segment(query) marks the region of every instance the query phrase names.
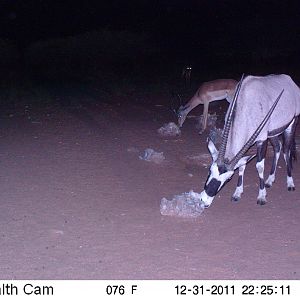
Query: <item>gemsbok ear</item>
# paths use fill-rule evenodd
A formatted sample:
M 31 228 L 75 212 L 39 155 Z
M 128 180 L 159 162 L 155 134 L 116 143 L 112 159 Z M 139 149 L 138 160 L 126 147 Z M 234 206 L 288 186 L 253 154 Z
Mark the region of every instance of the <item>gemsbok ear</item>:
M 257 155 L 255 153 L 254 155 L 246 156 L 242 157 L 234 167 L 234 171 L 235 170 L 240 167 L 244 165 L 245 165 Z
M 219 152 L 216 148 L 212 140 L 210 138 L 208 141 L 208 148 L 213 160 L 214 163 L 217 160 Z

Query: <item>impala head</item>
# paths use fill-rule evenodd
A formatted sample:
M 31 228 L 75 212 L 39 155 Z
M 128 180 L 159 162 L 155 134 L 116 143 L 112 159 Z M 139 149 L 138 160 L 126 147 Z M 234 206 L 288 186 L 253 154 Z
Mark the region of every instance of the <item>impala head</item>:
M 244 156 L 247 151 L 254 142 L 273 112 L 283 92 L 283 89 L 282 91 L 270 109 L 268 113 L 255 131 L 242 148 L 230 161 L 225 158 L 225 153 L 230 129 L 233 118 L 234 109 L 238 96 L 241 87 L 243 76 L 239 83 L 236 89 L 235 93 L 234 98 L 229 109 L 229 113 L 223 130 L 222 140 L 219 152 L 216 148 L 213 142 L 210 139 L 208 143 L 208 148 L 210 153 L 212 157 L 212 163 L 210 167 L 209 174 L 203 190 L 201 194 L 201 199 L 204 203 L 206 208 L 210 206 L 213 200 L 216 195 L 225 184 L 226 182 L 230 180 L 234 173 L 234 170 L 248 163 L 255 155 L 248 156 Z
M 177 111 L 178 125 L 179 127 L 183 127 L 182 126 L 186 118 L 187 114 L 185 111 L 186 107 L 185 107 L 181 105 Z
M 187 105 L 183 106 L 182 104 L 182 100 L 181 95 L 177 93 L 176 96 L 174 93 L 173 96 L 175 99 L 175 96 L 178 100 L 180 107 L 176 110 L 175 108 L 174 111 L 178 121 L 178 126 L 181 128 L 186 118 L 187 114 L 187 112 L 185 110 L 187 109 Z

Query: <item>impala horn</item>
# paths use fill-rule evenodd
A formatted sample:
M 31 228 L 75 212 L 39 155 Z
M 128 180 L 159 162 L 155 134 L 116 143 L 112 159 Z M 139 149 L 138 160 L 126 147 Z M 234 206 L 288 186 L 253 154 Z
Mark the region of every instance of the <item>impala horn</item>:
M 275 101 L 267 114 L 263 120 L 253 134 L 242 148 L 230 162 L 229 165 L 228 169 L 233 171 L 235 166 L 238 162 L 244 155 L 251 146 L 255 141 L 257 137 L 260 133 L 267 122 L 271 116 L 276 106 L 284 91 L 284 89 L 283 89 Z
M 217 161 L 218 166 L 219 165 L 224 164 L 224 159 L 226 150 L 227 142 L 231 125 L 233 117 L 233 113 L 235 108 L 236 102 L 239 94 L 243 79 L 244 79 L 244 74 L 243 74 L 236 88 L 236 89 L 233 100 L 231 103 L 229 110 L 228 117 L 225 124 L 223 131 L 222 138 L 221 147 L 220 145 L 219 153 Z

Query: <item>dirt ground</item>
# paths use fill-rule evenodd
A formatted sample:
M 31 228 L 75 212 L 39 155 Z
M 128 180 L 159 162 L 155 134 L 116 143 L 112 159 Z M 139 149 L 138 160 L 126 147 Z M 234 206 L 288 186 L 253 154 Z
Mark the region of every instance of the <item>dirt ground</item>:
M 104 99 L 99 97 L 75 98 L 68 101 L 63 98 L 46 105 L 20 105 L 1 112 L 0 146 L 1 178 L 0 224 L 1 232 L 0 259 L 0 279 L 300 279 L 300 196 L 300 165 L 296 163 L 293 173 L 296 192 L 287 192 L 284 162 L 280 159 L 276 182 L 268 192 L 268 203 L 262 207 L 257 205 L 258 179 L 254 162 L 250 163 L 246 171 L 244 195 L 239 203 L 232 203 L 230 199 L 237 181 L 236 175 L 219 194 L 210 208 L 205 210 L 198 219 L 190 219 L 162 216 L 159 208 L 160 200 L 164 197 L 170 199 L 175 195 L 192 190 L 200 193 L 206 179 L 210 160 L 206 146 L 206 135 L 199 135 L 193 118 L 187 119 L 179 138 L 161 138 L 156 131 L 165 123 L 176 120 L 168 109 L 166 96 L 153 94 L 149 95 L 122 96 Z M 143 161 L 139 157 L 147 147 L 164 153 L 166 160 L 160 164 Z M 204 161 L 188 160 L 190 156 L 200 156 Z M 219 110 L 219 105 L 224 108 L 226 104 L 220 102 L 211 109 Z M 267 160 L 267 172 L 270 167 L 270 154 Z

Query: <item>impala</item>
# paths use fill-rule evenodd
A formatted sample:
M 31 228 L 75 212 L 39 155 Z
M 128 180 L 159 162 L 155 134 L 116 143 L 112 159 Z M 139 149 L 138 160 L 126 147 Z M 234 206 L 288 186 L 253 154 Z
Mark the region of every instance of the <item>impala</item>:
M 184 84 L 184 87 L 187 88 L 191 86 L 191 77 L 192 67 L 188 65 L 189 66 L 185 66 L 182 70 L 181 78 Z
M 234 170 L 239 169 L 239 176 L 238 185 L 232 198 L 234 200 L 239 200 L 243 191 L 243 177 L 246 164 L 255 156 L 257 156 L 256 168 L 259 176 L 259 191 L 257 199 L 257 203 L 261 205 L 266 204 L 266 191 L 265 187 L 271 186 L 275 178 L 275 172 L 281 146 L 278 136 L 282 134 L 283 140 L 283 153 L 287 168 L 287 187 L 289 191 L 295 190 L 293 179 L 291 173 L 292 161 L 295 151 L 295 131 L 300 110 L 300 89 L 288 75 L 271 75 L 263 77 L 259 77 L 249 76 L 239 82 L 234 98 L 229 107 L 227 114 L 222 136 L 222 140 L 219 152 L 212 141 L 208 141 L 208 148 L 212 157 L 213 161 L 210 167 L 210 172 L 201 195 L 201 198 L 207 208 L 210 206 L 215 196 L 225 184 L 234 175 Z M 264 179 L 264 162 L 269 138 L 275 150 L 271 174 L 265 184 Z M 244 156 L 247 151 L 255 142 L 258 152 L 254 155 L 248 156 Z
M 204 104 L 203 112 L 202 127 L 202 131 L 206 130 L 207 124 L 209 102 L 216 101 L 226 99 L 229 103 L 232 100 L 237 83 L 237 81 L 230 79 L 217 79 L 217 80 L 206 82 L 202 84 L 198 89 L 194 96 L 185 105 L 180 107 L 177 113 L 178 115 L 178 124 L 181 128 L 189 112 L 193 109 L 200 104 Z

